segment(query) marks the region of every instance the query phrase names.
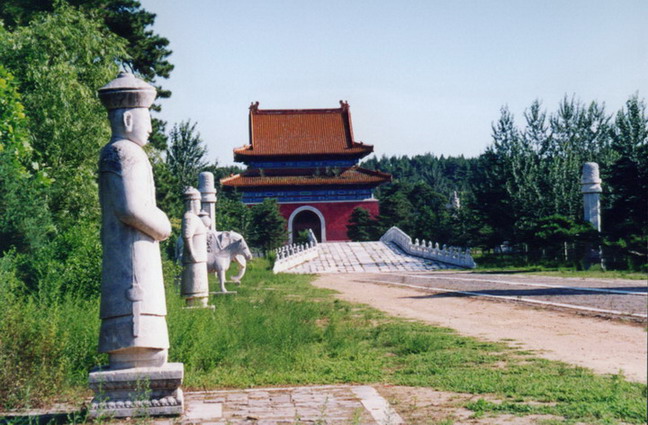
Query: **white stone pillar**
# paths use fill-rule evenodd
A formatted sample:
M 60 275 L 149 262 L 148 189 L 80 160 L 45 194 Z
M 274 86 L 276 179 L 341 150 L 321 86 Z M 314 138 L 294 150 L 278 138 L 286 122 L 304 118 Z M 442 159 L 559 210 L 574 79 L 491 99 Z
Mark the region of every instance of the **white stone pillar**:
M 461 208 L 461 204 L 460 199 L 458 196 L 458 195 L 457 191 L 453 191 L 453 194 L 451 202 L 452 208 L 455 210 L 457 210 Z
M 212 231 L 216 231 L 216 203 L 217 199 L 213 173 L 209 172 L 201 172 L 199 175 L 198 189 L 201 194 L 201 209 L 207 213 L 208 213 L 212 221 Z
M 590 222 L 595 229 L 600 232 L 601 230 L 600 203 L 600 193 L 602 192 L 601 183 L 602 182 L 599 176 L 599 168 L 597 163 L 592 162 L 588 162 L 583 165 L 581 183 L 582 187 L 581 191 L 583 194 L 584 220 Z

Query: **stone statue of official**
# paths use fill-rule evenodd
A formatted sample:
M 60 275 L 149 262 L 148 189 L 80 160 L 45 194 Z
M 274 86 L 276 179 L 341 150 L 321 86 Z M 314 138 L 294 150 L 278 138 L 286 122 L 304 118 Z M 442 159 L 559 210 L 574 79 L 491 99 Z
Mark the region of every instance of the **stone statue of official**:
M 101 238 L 103 251 L 100 318 L 99 352 L 109 354 L 109 365 L 93 369 L 89 375 L 89 384 L 95 393 L 88 412 L 89 418 L 183 414 L 184 400 L 181 384 L 184 372 L 183 363 L 167 363 L 169 340 L 166 319 L 166 305 L 159 242 L 169 237 L 171 226 L 166 214 L 156 206 L 155 191 L 151 165 L 143 148 L 152 129 L 149 108 L 157 95 L 154 87 L 128 73 L 120 73 L 118 77 L 99 90 L 99 98 L 108 111 L 112 134 L 110 141 L 101 149 L 99 161 L 99 194 L 102 218 Z
M 181 294 L 186 300 L 188 306 L 201 307 L 206 307 L 208 303 L 209 292 L 207 262 L 207 227 L 199 216 L 201 205 L 201 193 L 193 187 L 188 187 L 184 193 L 186 209 L 182 222 L 183 253 L 182 257 L 183 269 L 181 285 Z
M 99 162 L 99 189 L 102 217 L 101 237 L 103 250 L 101 305 L 100 316 L 102 321 L 99 342 L 99 352 L 109 353 L 111 369 L 160 366 L 166 363 L 169 344 L 166 320 L 165 296 L 159 242 L 168 238 L 172 230 L 167 215 L 156 206 L 155 191 L 152 169 L 144 148 L 152 130 L 149 109 L 157 94 L 154 87 L 128 73 L 120 73 L 118 77 L 99 90 L 99 97 L 109 112 L 112 138 L 101 150 Z

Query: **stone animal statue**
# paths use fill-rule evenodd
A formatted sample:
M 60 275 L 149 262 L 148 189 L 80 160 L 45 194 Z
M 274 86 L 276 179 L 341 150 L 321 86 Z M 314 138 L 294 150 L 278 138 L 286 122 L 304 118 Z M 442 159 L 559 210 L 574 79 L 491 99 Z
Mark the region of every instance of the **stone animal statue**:
M 218 278 L 222 292 L 227 292 L 224 285 L 226 283 L 225 272 L 229 269 L 232 259 L 239 265 L 239 271 L 237 275 L 231 277 L 231 280 L 238 285 L 245 273 L 247 261 L 251 259 L 252 255 L 242 235 L 233 231 L 215 232 L 210 230 L 207 235 L 207 249 L 208 255 L 207 264 L 208 272 L 214 272 Z M 184 241 L 180 236 L 176 241 L 175 253 L 176 261 L 181 265 L 183 261 Z
M 225 273 L 229 268 L 232 260 L 236 261 L 239 265 L 239 273 L 231 278 L 238 286 L 246 270 L 246 261 L 252 259 L 252 255 L 243 236 L 238 233 L 232 231 L 214 232 L 208 232 L 207 242 L 208 262 L 207 260 L 208 271 L 216 273 L 219 280 L 221 292 L 225 293 L 228 292 L 225 287 Z

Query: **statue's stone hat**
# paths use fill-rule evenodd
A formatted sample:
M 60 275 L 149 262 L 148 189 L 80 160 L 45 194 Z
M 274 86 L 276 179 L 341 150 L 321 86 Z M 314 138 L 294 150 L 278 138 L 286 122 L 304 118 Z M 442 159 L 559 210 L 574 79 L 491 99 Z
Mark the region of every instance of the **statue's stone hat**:
M 200 200 L 201 196 L 200 192 L 192 186 L 187 186 L 189 187 L 186 187 L 183 194 L 186 201 L 187 200 Z
M 600 178 L 599 169 L 599 165 L 594 162 L 585 162 L 582 168 L 581 189 L 581 193 L 598 193 L 602 192 L 601 184 L 603 182 Z
M 113 80 L 98 90 L 99 97 L 102 103 L 108 110 L 124 108 L 150 108 L 156 97 L 157 93 L 155 87 L 136 77 L 132 73 L 120 72 L 116 79 Z

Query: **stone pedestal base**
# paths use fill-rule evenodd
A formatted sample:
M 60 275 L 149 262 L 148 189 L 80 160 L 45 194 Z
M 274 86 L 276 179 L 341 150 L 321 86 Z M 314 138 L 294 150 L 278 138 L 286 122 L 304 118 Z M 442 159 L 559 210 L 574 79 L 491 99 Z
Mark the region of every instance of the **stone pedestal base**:
M 217 291 L 219 292 L 210 292 L 211 295 L 233 295 L 237 294 L 237 291 L 231 291 L 223 292 Z
M 214 308 L 208 304 L 208 294 L 199 296 L 195 295 L 185 297 L 186 307 L 189 308 Z
M 183 414 L 184 403 L 183 394 L 180 386 L 182 382 L 184 369 L 182 363 L 168 363 L 161 367 L 134 368 L 115 370 L 111 370 L 107 367 L 101 367 L 89 373 L 89 384 L 95 395 L 91 403 L 88 414 L 90 418 L 105 417 L 126 417 L 149 416 L 174 416 Z

